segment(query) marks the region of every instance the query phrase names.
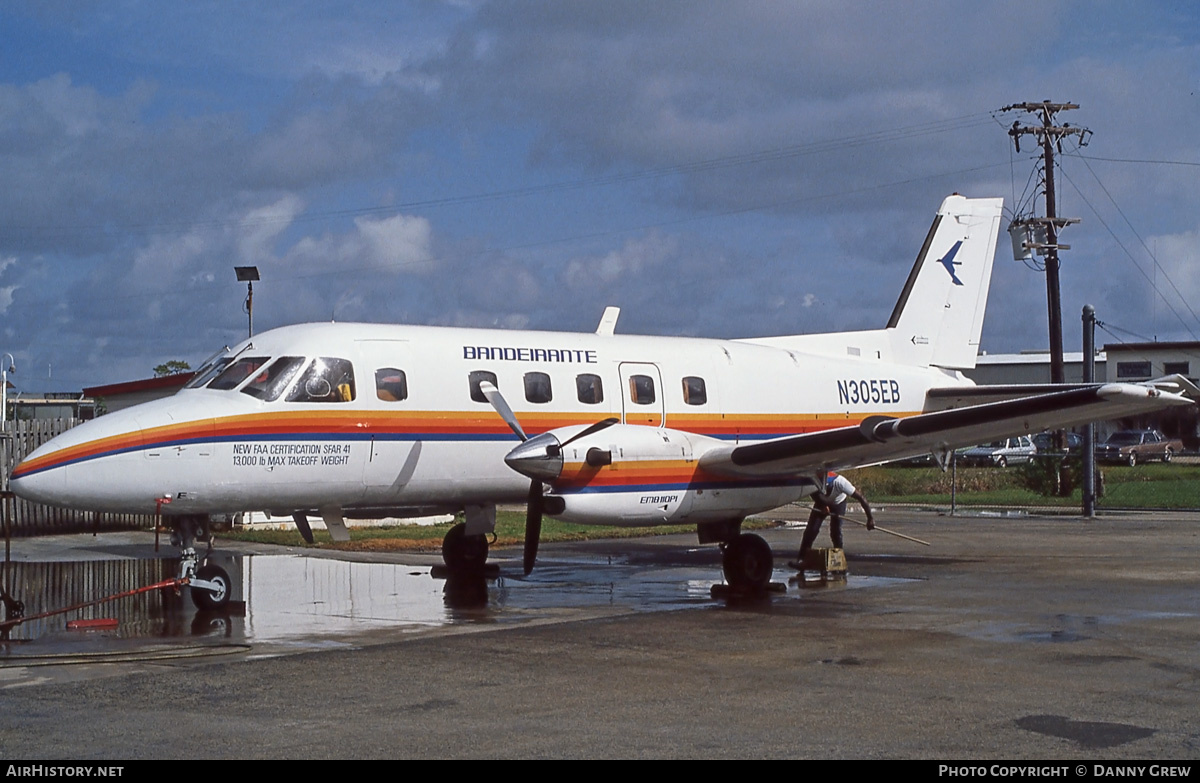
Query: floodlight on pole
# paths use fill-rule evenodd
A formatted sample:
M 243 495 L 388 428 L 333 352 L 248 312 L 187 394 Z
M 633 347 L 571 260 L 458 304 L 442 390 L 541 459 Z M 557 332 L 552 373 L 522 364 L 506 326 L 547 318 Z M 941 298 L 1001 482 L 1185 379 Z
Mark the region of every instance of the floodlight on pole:
M 8 386 L 7 375 L 10 372 L 15 373 L 15 360 L 11 353 L 5 353 L 4 356 L 7 360 L 0 366 L 0 422 L 7 421 L 7 390 Z
M 248 337 L 253 337 L 253 282 L 260 280 L 259 272 L 256 266 L 235 266 L 235 273 L 239 282 L 247 282 L 248 288 L 248 292 L 247 297 L 244 303 L 244 309 L 248 316 Z

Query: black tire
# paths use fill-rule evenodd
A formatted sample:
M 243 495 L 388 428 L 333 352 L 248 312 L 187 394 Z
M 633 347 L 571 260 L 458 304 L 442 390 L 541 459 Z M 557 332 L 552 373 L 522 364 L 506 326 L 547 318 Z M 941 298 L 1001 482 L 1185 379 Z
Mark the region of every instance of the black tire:
M 1170 463 L 1173 457 L 1173 451 L 1171 448 L 1167 448 L 1163 455 L 1163 463 Z
M 465 523 L 459 523 L 450 528 L 443 540 L 442 552 L 444 561 L 447 567 L 455 571 L 474 571 L 483 569 L 488 555 L 488 543 L 485 535 L 467 535 Z
M 1129 467 L 1136 467 L 1138 459 L 1136 452 L 1131 452 L 1129 455 L 1127 460 Z
M 758 535 L 742 533 L 724 546 L 723 559 L 723 571 L 726 579 L 731 587 L 744 589 L 761 590 L 765 589 L 769 583 L 774 568 L 773 555 L 768 543 Z
M 1001 468 L 1007 468 L 1008 464 L 1007 457 L 1002 456 L 997 459 L 997 466 Z
M 210 581 L 218 585 L 218 589 L 214 591 L 206 588 L 192 587 L 190 591 L 193 603 L 200 610 L 219 610 L 224 608 L 230 600 L 231 588 L 231 581 L 229 575 L 223 568 L 210 564 L 199 568 L 196 572 L 195 578 Z

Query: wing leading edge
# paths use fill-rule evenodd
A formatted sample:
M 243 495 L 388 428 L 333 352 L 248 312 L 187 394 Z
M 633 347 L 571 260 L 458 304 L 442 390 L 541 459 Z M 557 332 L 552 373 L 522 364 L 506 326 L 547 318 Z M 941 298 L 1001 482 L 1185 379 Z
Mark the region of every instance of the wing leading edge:
M 1106 384 L 1059 387 L 1054 391 L 955 407 L 949 399 L 942 400 L 944 409 L 903 418 L 870 416 L 858 425 L 713 450 L 700 459 L 703 468 L 727 474 L 760 476 L 807 475 L 815 470 L 852 468 L 932 453 L 938 453 L 1003 437 L 1154 411 L 1172 406 L 1196 404 L 1183 393 L 1162 389 L 1171 383 L 1153 382 L 1146 384 Z M 997 388 L 955 389 L 956 401 L 1011 396 L 1019 387 Z M 930 397 L 951 396 L 949 391 L 936 390 Z

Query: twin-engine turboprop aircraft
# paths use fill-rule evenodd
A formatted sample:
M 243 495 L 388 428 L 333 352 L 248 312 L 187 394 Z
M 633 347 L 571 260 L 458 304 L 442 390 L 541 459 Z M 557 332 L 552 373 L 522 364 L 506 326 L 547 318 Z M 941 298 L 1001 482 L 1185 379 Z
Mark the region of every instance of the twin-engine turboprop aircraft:
M 219 605 L 227 598 L 228 576 L 214 566 L 197 567 L 192 541 L 203 536 L 210 515 L 257 510 L 292 516 L 309 537 L 307 515 L 320 513 L 335 538 L 347 537 L 343 518 L 465 511 L 466 521 L 449 531 L 442 546 L 451 569 L 482 566 L 498 503 L 525 502 L 529 508 L 524 567 L 533 568 L 542 513 L 576 522 L 642 526 L 695 523 L 701 542 L 721 545 L 725 577 L 733 587 L 762 588 L 772 575 L 772 553 L 763 538 L 739 530 L 744 517 L 797 500 L 813 489 L 813 475 L 929 453 L 944 459 L 956 446 L 1185 404 L 1197 390 L 1180 378 L 1145 384 L 976 387 L 959 372 L 975 364 L 1001 214 L 1002 200 L 951 196 L 941 206 L 886 328 L 872 331 L 730 340 L 614 335 L 615 310 L 607 311 L 596 334 L 333 323 L 296 325 L 267 331 L 217 355 L 177 395 L 100 417 L 52 439 L 15 467 L 11 487 L 23 498 L 80 509 L 149 514 L 160 504 L 185 550 L 180 575 L 192 579 L 193 596 L 201 606 Z

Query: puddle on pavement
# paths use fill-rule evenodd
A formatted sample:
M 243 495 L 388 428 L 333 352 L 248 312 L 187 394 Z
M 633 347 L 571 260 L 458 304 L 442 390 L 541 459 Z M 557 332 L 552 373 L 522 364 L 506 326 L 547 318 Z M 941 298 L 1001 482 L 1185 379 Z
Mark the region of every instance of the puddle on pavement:
M 503 573 L 490 579 L 434 579 L 428 566 L 355 562 L 293 555 L 216 555 L 212 559 L 231 575 L 231 605 L 223 612 L 197 611 L 186 588 L 145 592 L 15 625 L 0 635 L 0 659 L 66 653 L 91 647 L 110 649 L 192 641 L 205 644 L 253 645 L 256 649 L 309 649 L 361 643 L 363 637 L 381 631 L 389 638 L 453 624 L 517 623 L 560 615 L 563 609 L 661 611 L 713 605 L 710 589 L 720 581 L 720 568 L 666 561 L 633 563 L 622 557 L 542 558 L 533 574 Z M 179 563 L 174 559 L 126 559 L 77 562 L 16 562 L 3 564 L 2 583 L 14 599 L 23 602 L 23 617 L 93 601 L 173 578 Z M 816 589 L 850 589 L 905 581 L 876 577 L 855 577 Z M 115 629 L 68 630 L 68 621 L 116 619 Z M 812 594 L 793 585 L 781 597 L 795 599 Z M 785 583 L 794 572 L 777 569 L 773 580 Z

